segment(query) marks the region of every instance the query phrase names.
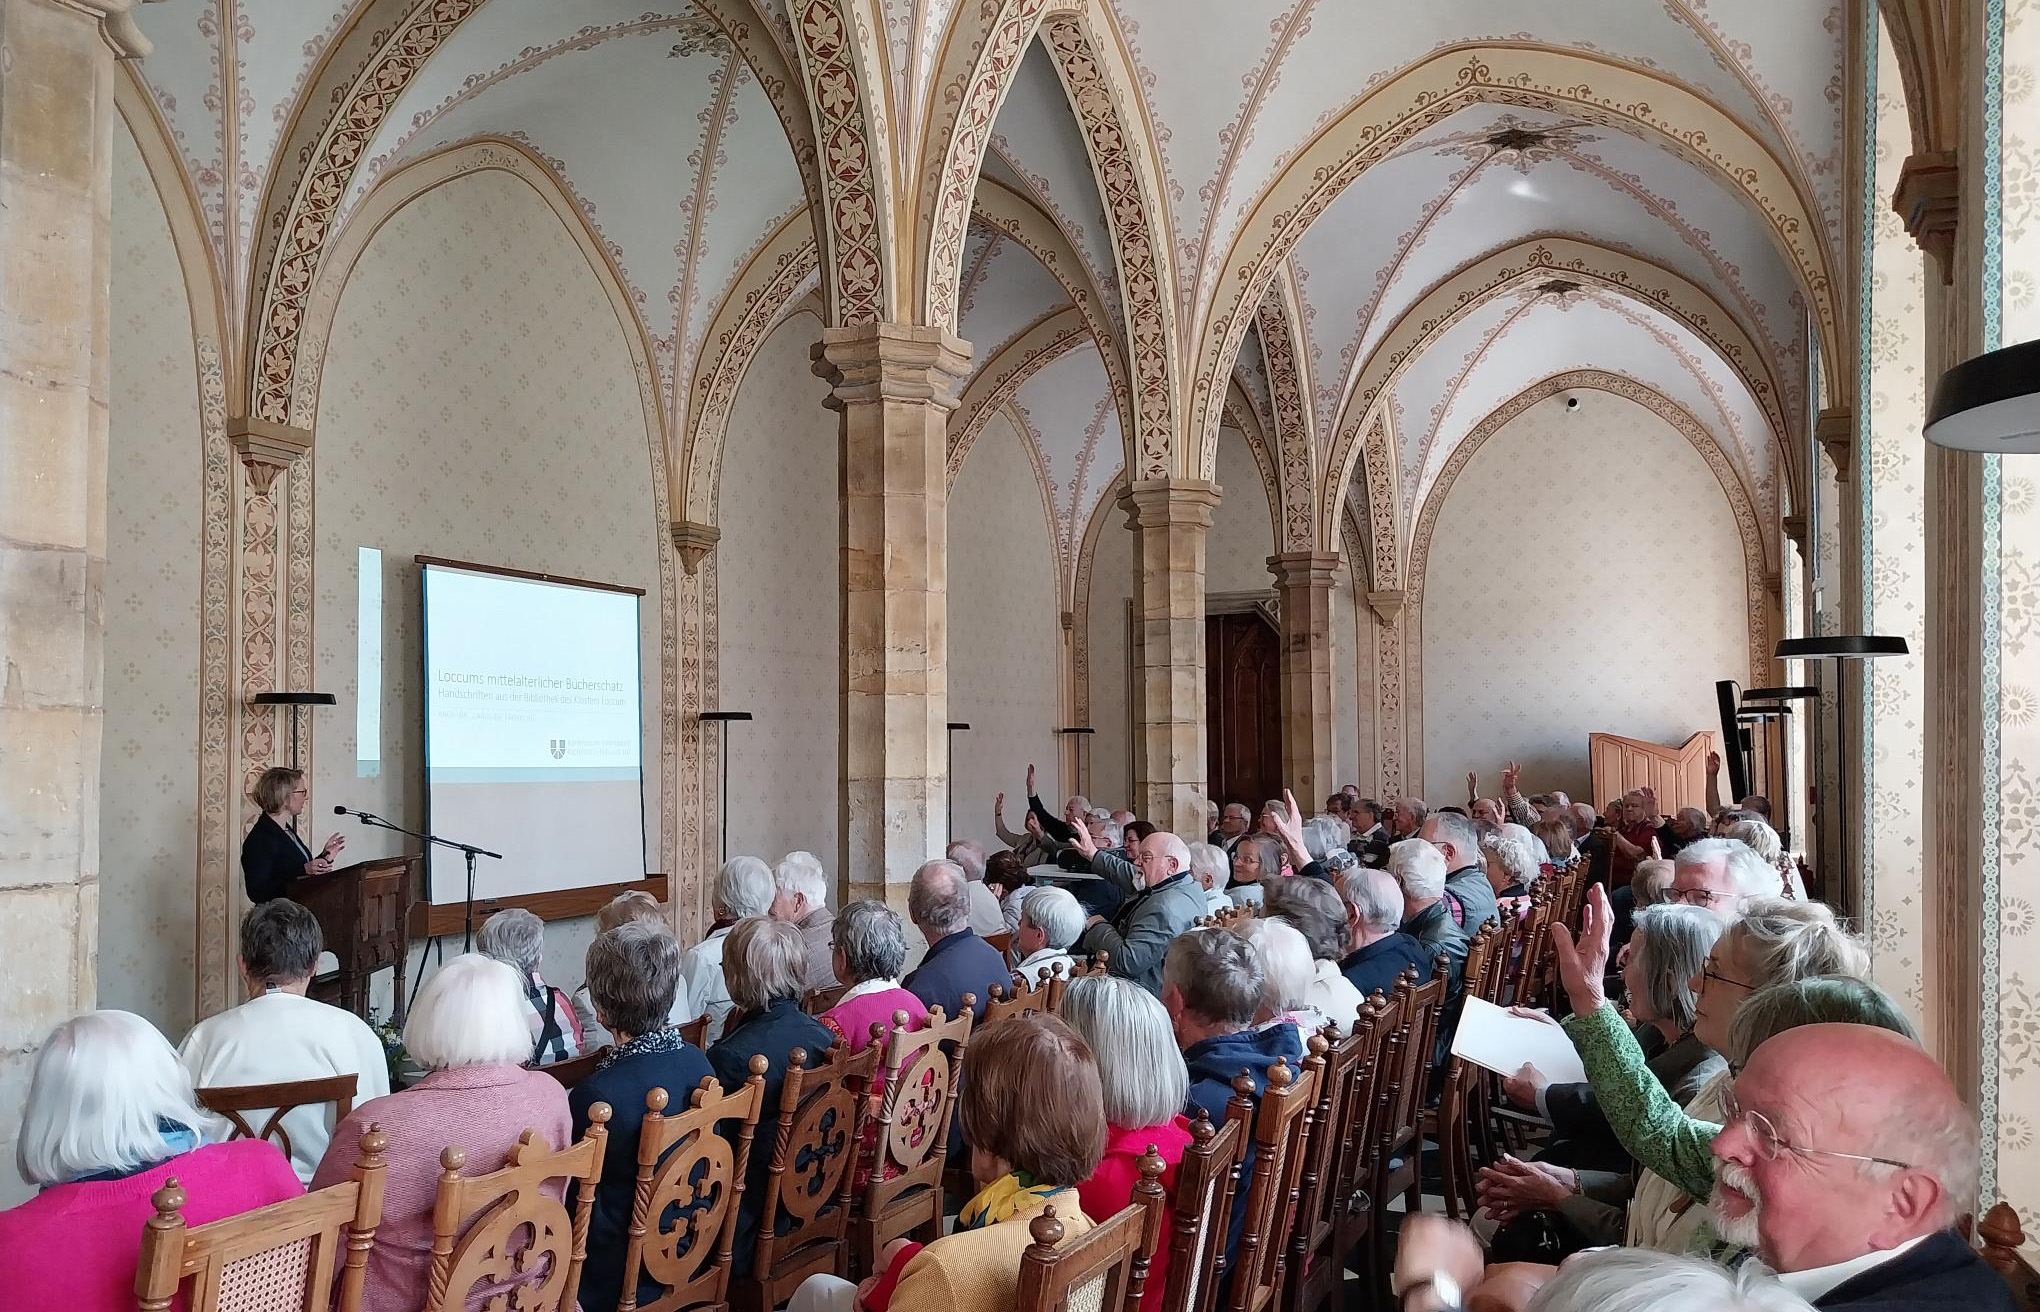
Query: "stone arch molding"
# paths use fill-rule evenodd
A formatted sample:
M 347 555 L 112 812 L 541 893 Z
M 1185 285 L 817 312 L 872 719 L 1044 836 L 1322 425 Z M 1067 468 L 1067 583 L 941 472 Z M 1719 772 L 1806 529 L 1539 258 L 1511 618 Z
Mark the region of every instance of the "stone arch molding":
M 1487 303 L 1553 277 L 1604 287 L 1667 315 L 1703 340 L 1748 388 L 1769 425 L 1773 453 L 1789 486 L 1794 486 L 1795 455 L 1772 364 L 1754 340 L 1708 291 L 1656 262 L 1592 242 L 1550 236 L 1525 241 L 1473 261 L 1440 282 L 1403 313 L 1361 365 L 1342 403 L 1316 511 L 1319 541 L 1328 542 L 1335 531 L 1342 488 L 1364 469 L 1370 525 L 1392 527 L 1390 550 L 1402 540 L 1403 507 L 1398 503 L 1395 448 L 1374 438 L 1394 382 L 1448 330 Z M 1731 464 L 1747 498 L 1752 495 L 1751 472 Z M 1776 544 L 1766 541 L 1762 560 L 1775 560 Z M 1376 464 L 1384 458 L 1390 462 L 1385 479 Z M 1383 543 L 1376 541 L 1374 554 L 1379 560 Z
M 1217 296 L 1192 325 L 1198 352 L 1186 397 L 1190 409 L 1181 458 L 1195 477 L 1212 477 L 1220 413 L 1211 387 L 1226 375 L 1268 287 L 1304 232 L 1366 170 L 1417 135 L 1476 103 L 1500 104 L 1564 114 L 1583 123 L 1637 135 L 1723 180 L 1765 224 L 1816 317 L 1821 348 L 1828 359 L 1843 358 L 1824 222 L 1804 180 L 1722 106 L 1663 75 L 1597 54 L 1515 41 L 1448 47 L 1406 68 L 1362 96 L 1294 157 L 1255 202 L 1227 254 Z M 1321 536 L 1336 520 L 1328 513 L 1319 514 Z

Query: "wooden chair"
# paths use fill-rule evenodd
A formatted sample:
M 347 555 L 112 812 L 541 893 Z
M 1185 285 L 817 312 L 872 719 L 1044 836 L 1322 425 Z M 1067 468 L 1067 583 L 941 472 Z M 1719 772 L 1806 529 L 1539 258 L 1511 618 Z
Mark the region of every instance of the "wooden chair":
M 1020 1257 L 1015 1312 L 1139 1312 L 1146 1276 L 1147 1260 L 1142 1244 L 1151 1212 L 1143 1203 L 1134 1203 L 1098 1225 L 1070 1246 L 1060 1248 L 1066 1232 L 1051 1203 L 1044 1205 L 1028 1224 L 1032 1241 Z M 1144 1176 L 1142 1180 L 1160 1194 L 1160 1186 Z
M 174 1176 L 151 1197 L 156 1213 L 144 1227 L 134 1286 L 140 1312 L 167 1312 L 189 1281 L 185 1308 L 198 1312 L 359 1312 L 367 1262 L 383 1207 L 386 1139 L 378 1124 L 370 1124 L 359 1140 L 359 1155 L 347 1181 L 247 1213 L 188 1229 L 181 1213 L 188 1199 Z M 335 1261 L 345 1247 L 339 1282 L 334 1281 Z
M 1483 1097 L 1487 1082 L 1485 1070 L 1455 1056 L 1447 1059 L 1446 1073 L 1437 1109 L 1424 1112 L 1424 1130 L 1438 1145 L 1442 1192 L 1448 1216 L 1456 1220 L 1470 1218 L 1479 1205 L 1475 1192 L 1475 1161 L 1474 1138 L 1485 1118 Z M 1463 975 L 1466 996 L 1485 997 L 1503 971 L 1502 953 L 1505 934 L 1491 924 L 1480 930 L 1470 942 Z
M 942 1234 L 943 1179 L 959 1074 L 972 1028 L 972 1014 L 966 1007 L 952 1022 L 936 1006 L 918 1030 L 910 1027 L 904 1013 L 898 1013 L 886 1050 L 883 1097 L 879 1101 L 875 1144 L 869 1179 L 853 1220 L 857 1268 L 869 1274 L 881 1270 L 880 1253 L 891 1240 L 904 1237 L 928 1243 Z
M 291 1139 L 281 1123 L 283 1116 L 298 1108 L 330 1103 L 335 1107 L 333 1122 L 335 1126 L 351 1112 L 358 1085 L 358 1075 L 351 1073 L 305 1080 L 256 1085 L 214 1086 L 195 1090 L 200 1106 L 225 1118 L 233 1127 L 228 1139 L 250 1138 L 274 1142 L 287 1157 L 294 1155 Z M 259 1131 L 252 1127 L 245 1114 L 268 1111 Z
M 668 1092 L 655 1088 L 646 1095 L 647 1114 L 639 1132 L 635 1194 L 618 1312 L 636 1312 L 640 1274 L 658 1283 L 664 1291 L 645 1312 L 725 1307 L 738 1211 L 755 1130 L 761 1113 L 766 1058 L 753 1055 L 750 1078 L 738 1093 L 724 1095 L 714 1078 L 705 1078 L 689 1096 L 686 1111 L 667 1117 Z M 736 1123 L 735 1148 L 718 1127 L 724 1122 Z
M 1067 966 L 1061 960 L 1052 963 L 1047 974 L 1040 987 L 1046 988 L 1046 1005 L 1049 1012 L 1059 1014 L 1064 996 L 1071 979 L 1086 976 L 1092 973 L 1087 967 L 1073 962 Z
M 1030 987 L 1023 976 L 1015 973 L 1010 989 L 996 984 L 992 986 L 981 1025 L 988 1025 L 996 1021 L 1049 1012 L 1049 991 L 1046 984 Z
M 1323 1040 L 1313 1035 L 1315 1050 L 1304 1060 L 1301 1072 L 1293 1074 L 1282 1057 L 1270 1069 L 1257 1106 L 1252 1103 L 1252 1081 L 1243 1073 L 1234 1083 L 1235 1097 L 1229 1105 L 1228 1119 L 1251 1116 L 1255 1158 L 1243 1205 L 1244 1218 L 1230 1279 L 1229 1312 L 1263 1312 L 1276 1302 L 1285 1266 L 1285 1239 L 1294 1220 L 1304 1160 L 1304 1143 L 1316 1088 L 1324 1076 Z
M 433 1213 L 434 1236 L 424 1312 L 458 1312 L 478 1284 L 494 1289 L 515 1281 L 525 1281 L 512 1298 L 496 1295 L 501 1305 L 515 1304 L 520 1312 L 560 1312 L 573 1309 L 586 1248 L 595 1188 L 601 1177 L 610 1107 L 598 1101 L 589 1109 L 590 1126 L 582 1138 L 562 1151 L 548 1151 L 536 1131 L 526 1128 L 502 1169 L 464 1178 L 465 1151 L 452 1145 L 443 1150 Z M 570 1215 L 563 1190 L 557 1197 L 545 1189 L 551 1181 L 579 1182 L 579 1203 Z
M 2021 1312 L 2040 1312 L 2040 1274 L 2022 1250 L 2027 1241 L 2016 1211 L 2009 1204 L 2000 1201 L 1988 1210 L 1976 1227 L 1983 1259 L 2009 1283 L 2014 1301 Z
M 573 1058 L 546 1064 L 536 1068 L 551 1076 L 565 1088 L 572 1090 L 592 1074 L 611 1050 L 607 1044 Z
M 1338 1175 L 1357 1102 L 1353 1091 L 1366 1089 L 1369 1075 L 1363 1072 L 1373 1047 L 1375 1013 L 1363 1004 L 1351 1034 L 1341 1041 L 1328 1027 L 1323 1079 L 1319 1080 L 1303 1162 L 1295 1224 L 1292 1230 L 1282 1302 L 1283 1312 L 1312 1312 L 1341 1291 L 1345 1251 L 1335 1247 L 1336 1220 L 1343 1206 Z
M 982 936 L 985 941 L 999 952 L 1002 957 L 1006 957 L 1010 952 L 1013 934 L 1009 931 Z
M 1386 1297 L 1385 1276 L 1393 1267 L 1392 1237 L 1380 1219 L 1390 1199 L 1401 1193 L 1407 1214 L 1421 1210 L 1421 1115 L 1424 1104 L 1437 1015 L 1443 1006 L 1449 969 L 1443 956 L 1436 958 L 1433 976 L 1419 985 L 1413 970 L 1406 972 L 1396 991 L 1402 1000 L 1398 1025 L 1388 1036 L 1378 1068 L 1381 1103 L 1376 1112 L 1376 1131 L 1369 1192 L 1375 1212 L 1372 1272 L 1383 1280 L 1382 1297 Z
M 1242 1123 L 1229 1119 L 1216 1129 L 1202 1109 L 1191 1125 L 1191 1139 L 1178 1166 L 1176 1190 L 1169 1211 L 1169 1260 L 1162 1312 L 1211 1312 L 1215 1301 L 1246 1133 Z
M 675 1027 L 683 1040 L 694 1047 L 704 1049 L 707 1045 L 707 1040 L 710 1018 L 705 1014 L 690 1021 L 681 1024 Z
M 819 1016 L 836 1006 L 850 986 L 846 985 L 813 988 L 807 991 L 803 998 L 802 1008 L 805 1013 L 811 1016 Z
M 1344 1262 L 1357 1257 L 1366 1291 L 1376 1286 L 1375 1245 L 1368 1242 L 1380 1220 L 1374 1189 L 1378 1164 L 1377 1149 L 1392 1058 L 1388 1045 L 1389 1038 L 1401 1026 L 1409 994 L 1399 989 L 1393 995 L 1376 991 L 1362 1007 L 1354 1032 L 1368 1035 L 1369 1047 L 1360 1064 L 1361 1077 L 1351 1080 L 1343 1095 L 1347 1101 L 1343 1139 L 1333 1177 L 1339 1194 L 1333 1201 L 1334 1233 L 1330 1250 Z
M 808 1275 L 835 1271 L 841 1266 L 849 1236 L 855 1162 L 861 1134 L 865 1090 L 872 1086 L 881 1054 L 876 1043 L 851 1056 L 842 1044 L 830 1048 L 829 1061 L 810 1069 L 804 1048 L 790 1054 L 769 1149 L 771 1156 L 751 1275 L 730 1284 L 731 1304 L 744 1312 L 767 1312 L 783 1303 Z

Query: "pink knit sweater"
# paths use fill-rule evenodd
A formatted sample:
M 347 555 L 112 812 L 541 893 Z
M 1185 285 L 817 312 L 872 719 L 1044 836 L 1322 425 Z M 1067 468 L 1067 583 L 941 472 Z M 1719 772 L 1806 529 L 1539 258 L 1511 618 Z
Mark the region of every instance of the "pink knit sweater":
M 199 1147 L 143 1173 L 120 1180 L 59 1185 L 0 1215 L 0 1308 L 62 1309 L 66 1312 L 132 1312 L 135 1306 L 134 1281 L 142 1233 L 154 1211 L 150 1196 L 174 1177 L 188 1199 L 182 1214 L 188 1225 L 201 1225 L 291 1198 L 304 1192 L 288 1160 L 271 1142 L 241 1140 Z

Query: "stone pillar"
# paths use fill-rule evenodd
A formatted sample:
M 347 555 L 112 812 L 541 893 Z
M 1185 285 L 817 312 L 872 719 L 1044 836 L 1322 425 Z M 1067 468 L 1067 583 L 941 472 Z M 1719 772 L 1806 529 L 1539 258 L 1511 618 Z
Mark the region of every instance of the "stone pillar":
M 1220 497 L 1217 485 L 1199 480 L 1155 479 L 1135 481 L 1119 501 L 1135 533 L 1135 642 L 1133 687 L 1135 794 L 1130 807 L 1143 818 L 1192 842 L 1206 836 L 1208 787 L 1205 669 L 1205 543 Z
M 1374 684 L 1377 757 L 1374 786 L 1384 807 L 1422 787 L 1421 780 L 1410 766 L 1404 691 L 1405 644 L 1404 589 L 1372 589 L 1365 595 L 1374 619 L 1375 675 Z
M 0 1153 L 8 1162 L 35 1050 L 55 1023 L 95 1005 L 96 981 L 99 776 L 103 721 L 103 594 L 106 546 L 112 173 L 116 58 L 145 53 L 119 0 L 0 0 L 6 59 L 0 62 L 0 346 L 0 855 Z M 0 1206 L 17 1201 L 22 1191 L 11 1170 L 0 1171 Z
M 1281 692 L 1283 781 L 1311 813 L 1334 787 L 1333 741 L 1331 597 L 1340 557 L 1329 553 L 1295 552 L 1268 557 L 1268 566 L 1275 579 L 1281 606 Z
M 842 646 L 842 806 L 839 883 L 849 898 L 883 898 L 902 911 L 913 870 L 945 848 L 948 781 L 946 649 L 946 422 L 955 403 L 952 388 L 968 369 L 970 346 L 942 329 L 883 324 L 828 329 L 814 351 L 815 369 L 834 389 L 828 404 L 841 416 Z

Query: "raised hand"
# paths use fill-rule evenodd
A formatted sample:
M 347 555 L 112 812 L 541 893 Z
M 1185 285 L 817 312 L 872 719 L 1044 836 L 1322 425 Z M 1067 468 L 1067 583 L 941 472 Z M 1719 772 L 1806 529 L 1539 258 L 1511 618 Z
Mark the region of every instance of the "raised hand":
M 1722 764 L 1722 758 L 1719 752 L 1710 750 L 1706 756 L 1705 766 L 1707 774 L 1711 777 L 1719 775 Z
M 1593 885 L 1583 911 L 1581 930 L 1577 941 L 1564 924 L 1554 921 L 1550 928 L 1553 952 L 1574 1013 L 1586 1016 L 1605 1003 L 1603 982 L 1609 957 L 1612 926 L 1612 912 L 1604 886 Z
M 1094 857 L 1098 851 L 1098 847 L 1082 817 L 1078 816 L 1072 820 L 1072 832 L 1071 846 L 1087 859 Z
M 345 846 L 345 839 L 343 834 L 336 832 L 329 835 L 322 850 L 322 856 L 329 859 L 339 852 Z
M 1003 808 L 1005 795 L 1003 790 L 995 794 L 994 808 L 995 812 L 995 821 L 1003 826 Z
M 1025 817 L 1024 826 L 1027 833 L 1037 838 L 1043 837 L 1044 832 L 1038 815 L 1030 809 Z
M 1472 1289 L 1481 1279 L 1485 1256 L 1478 1240 L 1467 1225 L 1435 1215 L 1416 1213 L 1405 1218 L 1398 1231 L 1398 1245 L 1394 1268 L 1394 1288 L 1405 1289 L 1442 1274 L 1449 1275 L 1462 1291 Z M 1428 1306 L 1437 1307 L 1435 1299 Z
M 1037 796 L 1036 767 L 1031 763 L 1027 766 L 1026 775 L 1026 785 L 1027 793 L 1030 798 Z
M 1474 798 L 1478 796 L 1477 772 L 1469 771 L 1466 776 L 1468 798 Z
M 1269 818 L 1277 836 L 1288 850 L 1295 867 L 1300 868 L 1312 859 L 1304 845 L 1302 822 L 1299 809 L 1292 791 L 1285 788 L 1283 794 L 1285 814 L 1279 818 L 1269 812 Z
M 1516 794 L 1520 780 L 1521 768 L 1517 762 L 1511 761 L 1504 765 L 1501 775 L 1504 796 Z

